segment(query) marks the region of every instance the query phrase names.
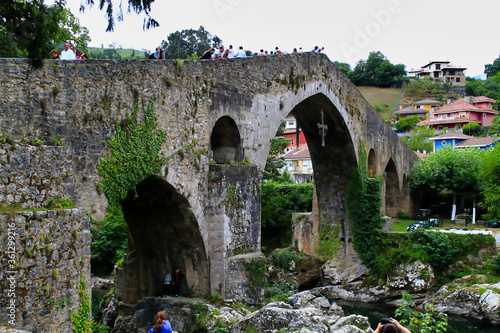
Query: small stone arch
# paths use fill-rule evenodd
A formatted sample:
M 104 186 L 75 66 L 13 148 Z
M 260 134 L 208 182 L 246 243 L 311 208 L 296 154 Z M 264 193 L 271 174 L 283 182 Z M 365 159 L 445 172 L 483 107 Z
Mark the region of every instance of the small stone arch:
M 400 196 L 401 196 L 399 184 L 399 180 L 397 170 L 394 162 L 392 158 L 390 158 L 385 168 L 384 174 L 385 178 L 385 214 L 389 216 L 397 216 L 397 214 L 401 209 L 399 206 Z
M 227 164 L 231 162 L 239 162 L 243 161 L 244 157 L 241 141 L 240 132 L 237 125 L 233 119 L 227 116 L 223 116 L 217 120 L 213 128 L 211 137 L 210 138 L 211 149 L 213 153 L 213 160 L 218 164 Z
M 372 147 L 369 151 L 368 155 L 367 166 L 368 174 L 370 178 L 374 177 L 377 173 L 377 167 L 375 151 Z

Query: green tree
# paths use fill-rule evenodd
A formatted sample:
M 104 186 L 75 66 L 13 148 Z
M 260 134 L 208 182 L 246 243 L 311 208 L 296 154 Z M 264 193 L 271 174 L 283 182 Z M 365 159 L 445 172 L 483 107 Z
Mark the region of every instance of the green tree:
M 464 125 L 462 129 L 462 133 L 468 135 L 473 136 L 477 136 L 481 135 L 486 128 L 485 127 L 481 127 L 479 124 L 475 123 L 470 123 L 465 125 Z
M 487 79 L 496 75 L 500 72 L 500 57 L 494 60 L 492 64 L 487 64 L 486 63 L 484 72 L 487 76 Z
M 187 29 L 180 31 L 173 32 L 167 37 L 167 41 L 163 40 L 162 45 L 165 51 L 165 59 L 186 59 L 194 53 L 199 57 L 202 56 L 205 51 L 212 47 L 218 48 L 222 44 L 222 40 L 216 36 L 212 37 L 210 33 L 201 25 L 198 30 L 191 29 Z
M 483 155 L 481 166 L 479 170 L 479 178 L 484 185 L 482 193 L 484 199 L 480 204 L 482 207 L 487 209 L 486 218 L 497 220 L 500 220 L 500 149 L 488 149 Z
M 33 67 L 38 68 L 43 64 L 43 59 L 50 57 L 50 51 L 56 45 L 64 42 L 70 40 L 76 43 L 76 46 L 86 50 L 86 44 L 91 40 L 88 34 L 88 29 L 80 25 L 78 19 L 66 8 L 64 0 L 56 0 L 54 4 L 50 6 L 44 4 L 44 2 L 39 0 L 30 0 L 26 1 L 16 0 L 7 0 L 0 3 L 0 57 L 29 57 L 32 61 L 31 63 Z
M 417 123 L 421 121 L 417 116 L 411 116 L 413 117 L 409 117 L 401 118 L 396 125 L 396 129 L 400 132 L 407 132 L 414 128 L 415 127 Z
M 500 100 L 500 72 L 496 75 L 491 77 L 486 80 L 474 80 L 474 79 L 467 81 L 465 89 L 467 94 L 474 96 L 485 96 L 496 100 Z
M 435 131 L 431 128 L 426 126 L 417 126 L 411 133 L 407 141 L 408 146 L 414 151 L 418 150 L 422 152 L 424 151 L 431 152 L 433 149 L 433 145 L 429 138 L 434 136 Z
M 406 74 L 405 67 L 403 64 L 394 65 L 379 51 L 375 52 L 370 52 L 368 59 L 358 61 L 353 71 L 349 72 L 348 75 L 349 79 L 357 86 L 368 86 L 387 87 L 396 86 L 400 87 L 406 80 L 405 78 Z
M 346 63 L 343 63 L 336 61 L 334 63 L 338 68 L 342 70 L 343 73 L 347 76 L 352 70 L 350 64 Z
M 451 219 L 455 221 L 457 196 L 466 196 L 474 198 L 478 197 L 481 191 L 481 185 L 478 178 L 479 169 L 482 150 L 468 149 L 455 149 L 448 147 L 438 150 L 431 154 L 425 159 L 417 161 L 413 168 L 410 187 L 417 188 L 423 191 L 440 191 L 445 190 L 453 194 L 453 206 Z

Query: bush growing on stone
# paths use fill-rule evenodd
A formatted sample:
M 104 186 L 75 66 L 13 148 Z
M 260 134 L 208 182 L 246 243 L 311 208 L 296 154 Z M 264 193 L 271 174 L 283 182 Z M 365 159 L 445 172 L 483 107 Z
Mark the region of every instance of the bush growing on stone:
M 276 258 L 277 263 L 279 267 L 283 269 L 284 271 L 288 271 L 290 264 L 292 260 L 296 262 L 297 264 L 300 260 L 300 257 L 294 253 L 289 251 L 281 251 L 277 253 Z

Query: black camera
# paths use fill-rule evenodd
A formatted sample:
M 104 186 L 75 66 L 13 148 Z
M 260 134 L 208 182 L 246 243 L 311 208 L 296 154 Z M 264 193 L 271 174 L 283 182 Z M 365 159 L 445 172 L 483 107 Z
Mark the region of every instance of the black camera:
M 390 323 L 390 319 L 388 318 L 382 318 L 380 322 L 380 323 L 384 325 Z

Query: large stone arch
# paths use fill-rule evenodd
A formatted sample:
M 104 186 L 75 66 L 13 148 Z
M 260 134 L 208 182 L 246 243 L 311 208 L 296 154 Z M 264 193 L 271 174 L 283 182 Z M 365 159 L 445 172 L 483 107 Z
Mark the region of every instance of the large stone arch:
M 128 255 L 123 264 L 123 268 L 117 271 L 118 279 L 122 281 L 117 288 L 127 288 L 116 292 L 127 302 L 135 302 L 145 296 L 163 296 L 163 276 L 168 270 L 171 274 L 177 268 L 185 274 L 185 287 L 193 288 L 200 296 L 208 291 L 208 282 L 209 278 L 207 257 L 203 240 L 196 219 L 186 198 L 181 195 L 166 181 L 158 177 L 148 177 L 136 187 L 136 194 L 131 192 L 121 203 L 125 219 L 129 229 L 129 244 Z

